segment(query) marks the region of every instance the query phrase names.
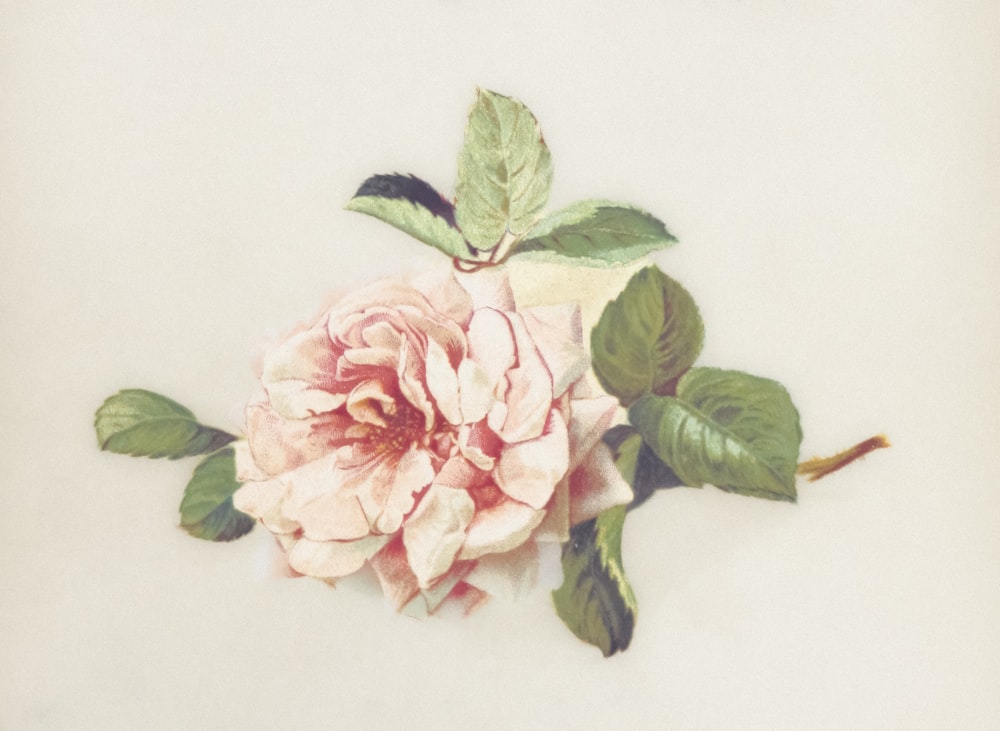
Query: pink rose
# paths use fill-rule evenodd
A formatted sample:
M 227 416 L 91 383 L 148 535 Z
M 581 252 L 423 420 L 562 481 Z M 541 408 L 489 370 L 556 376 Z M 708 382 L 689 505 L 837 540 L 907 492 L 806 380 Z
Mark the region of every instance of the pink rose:
M 422 291 L 400 281 L 380 281 L 346 297 L 310 327 L 298 332 L 264 358 L 261 379 L 263 394 L 246 409 L 247 439 L 238 450 L 238 476 L 243 485 L 234 498 L 235 507 L 259 519 L 278 538 L 293 571 L 333 582 L 370 564 L 392 604 L 409 612 L 432 612 L 449 596 L 475 602 L 489 594 L 518 595 L 536 582 L 539 542 L 565 543 L 570 527 L 632 497 L 601 438 L 615 414 L 618 402 L 609 396 L 588 397 L 583 377 L 590 364 L 583 346 L 579 310 L 575 305 L 554 305 L 517 311 L 505 274 L 482 272 L 457 279 L 455 274 Z

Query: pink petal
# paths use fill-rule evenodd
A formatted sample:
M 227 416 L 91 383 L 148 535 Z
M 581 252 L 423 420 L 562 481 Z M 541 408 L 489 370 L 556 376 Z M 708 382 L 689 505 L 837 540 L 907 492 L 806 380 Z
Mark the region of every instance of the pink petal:
M 486 471 L 492 471 L 496 464 L 496 459 L 500 453 L 502 443 L 484 421 L 469 426 L 464 424 L 459 430 L 458 441 L 461 454 L 480 469 Z
M 358 500 L 355 496 L 339 489 L 340 485 L 336 473 L 336 454 L 328 458 L 310 463 L 279 478 L 286 485 L 288 492 L 281 512 L 286 518 L 299 524 L 308 538 L 319 541 L 337 540 L 344 541 L 362 538 L 370 532 L 369 524 Z
M 379 457 L 359 469 L 338 470 L 344 480 L 349 483 L 357 496 L 372 528 L 378 533 L 391 534 L 402 526 L 403 516 L 412 510 L 415 502 L 414 494 L 429 485 L 434 478 L 435 472 L 428 453 L 416 445 L 400 457 Z
M 566 473 L 569 463 L 569 446 L 566 426 L 558 412 L 553 410 L 547 423 L 545 432 L 536 439 L 504 446 L 493 474 L 497 484 L 507 495 L 536 509 L 541 509 L 549 501 L 556 485 Z
M 428 282 L 418 282 L 417 285 L 424 291 L 429 302 L 435 311 L 464 326 L 472 315 L 473 307 L 473 300 L 469 293 L 451 272 L 444 281 Z
M 514 335 L 517 352 L 517 367 L 507 371 L 510 386 L 506 396 L 507 413 L 502 427 L 496 430 L 499 436 L 508 443 L 519 442 L 539 436 L 543 431 L 553 399 L 552 379 L 548 369 L 530 337 L 520 316 L 511 312 L 508 317 Z
M 459 560 L 477 559 L 489 553 L 500 553 L 512 550 L 528 539 L 534 529 L 544 519 L 544 512 L 511 500 L 506 500 L 491 508 L 478 511 L 469 526 L 465 543 L 459 553 Z
M 315 541 L 305 538 L 299 539 L 290 550 L 288 557 L 290 567 L 302 574 L 319 578 L 337 578 L 353 573 L 358 570 L 389 541 L 390 537 L 373 535 L 354 541 Z
M 244 483 L 233 495 L 233 505 L 238 510 L 260 520 L 271 531 L 275 533 L 292 533 L 298 529 L 298 524 L 284 517 L 281 508 L 287 491 L 285 486 L 277 479 L 272 479 L 264 481 Z
M 296 334 L 265 356 L 261 381 L 267 392 L 272 407 L 285 418 L 302 419 L 336 409 L 343 401 L 343 396 L 333 392 L 335 385 L 334 378 L 338 354 L 324 329 L 314 328 Z
M 515 310 L 515 301 L 506 272 L 499 268 L 480 270 L 474 273 L 454 273 L 454 277 L 471 296 L 474 309 L 490 308 L 498 310 L 511 311 Z
M 616 398 L 609 396 L 602 396 L 594 398 L 571 400 L 571 418 L 569 424 L 570 470 L 575 469 L 601 439 L 610 426 L 620 407 Z
M 409 565 L 402 541 L 402 536 L 397 534 L 385 547 L 371 558 L 370 563 L 381 585 L 384 594 L 398 612 L 419 593 L 419 589 L 416 578 Z
M 434 341 L 430 340 L 427 345 L 426 366 L 426 381 L 428 390 L 435 401 L 440 412 L 450 424 L 455 425 L 462 423 L 462 414 L 460 405 L 458 376 L 456 372 L 451 366 L 446 351 Z
M 552 498 L 546 508 L 545 518 L 534 533 L 535 540 L 541 542 L 564 543 L 569 539 L 570 518 L 570 496 L 569 481 L 568 477 L 561 480 L 555 487 Z
M 541 306 L 522 311 L 524 323 L 534 342 L 552 375 L 554 396 L 559 397 L 576 381 L 584 375 L 590 364 L 588 355 L 582 345 L 582 329 L 579 306 L 575 304 Z
M 465 578 L 466 582 L 492 596 L 509 600 L 520 599 L 527 595 L 536 584 L 538 575 L 538 548 L 534 541 L 527 541 L 520 546 L 505 553 L 495 553 L 482 556 L 476 563 L 474 568 Z
M 469 324 L 467 335 L 469 354 L 484 370 L 493 389 L 507 371 L 514 366 L 516 359 L 516 350 L 513 333 L 509 321 L 501 312 L 493 309 L 480 309 L 474 313 Z
M 410 565 L 422 589 L 428 588 L 432 581 L 448 571 L 465 539 L 465 530 L 472 518 L 475 511 L 473 500 L 464 490 L 432 485 L 422 498 L 416 509 L 406 522 L 403 529 L 403 541 Z
M 595 517 L 608 508 L 629 503 L 633 498 L 632 490 L 615 465 L 610 448 L 602 442 L 598 442 L 578 468 L 570 474 L 570 523 L 574 525 Z
M 254 404 L 246 409 L 247 432 L 248 440 L 254 463 L 267 475 L 277 475 L 319 458 L 332 451 L 343 441 L 344 431 L 351 420 L 338 415 L 302 420 L 286 419 L 266 405 Z

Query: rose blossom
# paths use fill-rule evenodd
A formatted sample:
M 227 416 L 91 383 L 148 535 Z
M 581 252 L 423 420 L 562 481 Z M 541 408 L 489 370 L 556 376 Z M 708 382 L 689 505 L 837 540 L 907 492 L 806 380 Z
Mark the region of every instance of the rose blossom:
M 246 409 L 246 439 L 238 449 L 238 479 L 244 483 L 234 497 L 235 507 L 259 519 L 277 538 L 293 571 L 333 582 L 370 565 L 395 607 L 411 612 L 433 611 L 448 596 L 477 600 L 488 594 L 516 595 L 533 585 L 537 572 L 539 542 L 565 543 L 570 527 L 632 497 L 601 438 L 616 412 L 617 401 L 609 396 L 589 398 L 583 377 L 589 367 L 577 306 L 565 304 L 517 310 L 505 275 L 482 271 L 473 275 L 454 275 L 423 290 L 399 281 L 380 281 L 344 298 L 310 327 L 299 331 L 265 357 L 261 377 L 263 395 Z

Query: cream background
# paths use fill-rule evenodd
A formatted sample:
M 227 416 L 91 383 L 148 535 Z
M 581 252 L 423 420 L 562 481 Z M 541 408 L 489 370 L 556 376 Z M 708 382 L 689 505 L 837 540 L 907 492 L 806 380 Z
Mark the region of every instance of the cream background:
M 1000 507 L 997 399 L 1000 201 L 999 6 L 993 2 L 778 3 L 761 0 L 675 3 L 18 2 L 0 2 L 0 384 L 4 405 L 0 428 L 0 729 L 657 728 L 700 729 L 988 729 L 1000 719 Z M 242 405 L 254 386 L 251 364 L 263 342 L 314 311 L 329 293 L 384 273 L 441 266 L 438 256 L 371 219 L 340 208 L 372 172 L 414 172 L 450 193 L 466 112 L 477 84 L 520 97 L 539 116 L 555 161 L 554 208 L 582 197 L 605 197 L 639 204 L 664 218 L 683 243 L 656 259 L 699 300 L 708 327 L 703 362 L 776 377 L 793 392 L 806 431 L 803 455 L 826 454 L 884 430 L 896 446 L 802 491 L 797 507 L 741 498 L 710 489 L 664 492 L 627 521 L 624 558 L 641 607 L 633 648 L 609 661 L 566 633 L 541 592 L 519 606 L 492 605 L 467 620 L 413 621 L 390 614 L 365 586 L 334 591 L 317 582 L 264 579 L 265 532 L 226 546 L 193 541 L 175 527 L 177 502 L 194 462 L 152 462 L 99 453 L 90 424 L 96 406 L 119 387 L 146 387 L 186 403 L 206 422 L 238 430 Z

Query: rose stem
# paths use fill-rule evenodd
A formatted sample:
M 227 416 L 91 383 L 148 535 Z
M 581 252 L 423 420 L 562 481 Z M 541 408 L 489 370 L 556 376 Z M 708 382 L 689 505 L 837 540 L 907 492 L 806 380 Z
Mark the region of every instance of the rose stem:
M 888 439 L 883 435 L 877 435 L 863 441 L 847 449 L 829 457 L 811 459 L 799 464 L 797 473 L 809 475 L 809 480 L 814 481 L 843 468 L 858 459 L 877 449 L 891 447 Z

